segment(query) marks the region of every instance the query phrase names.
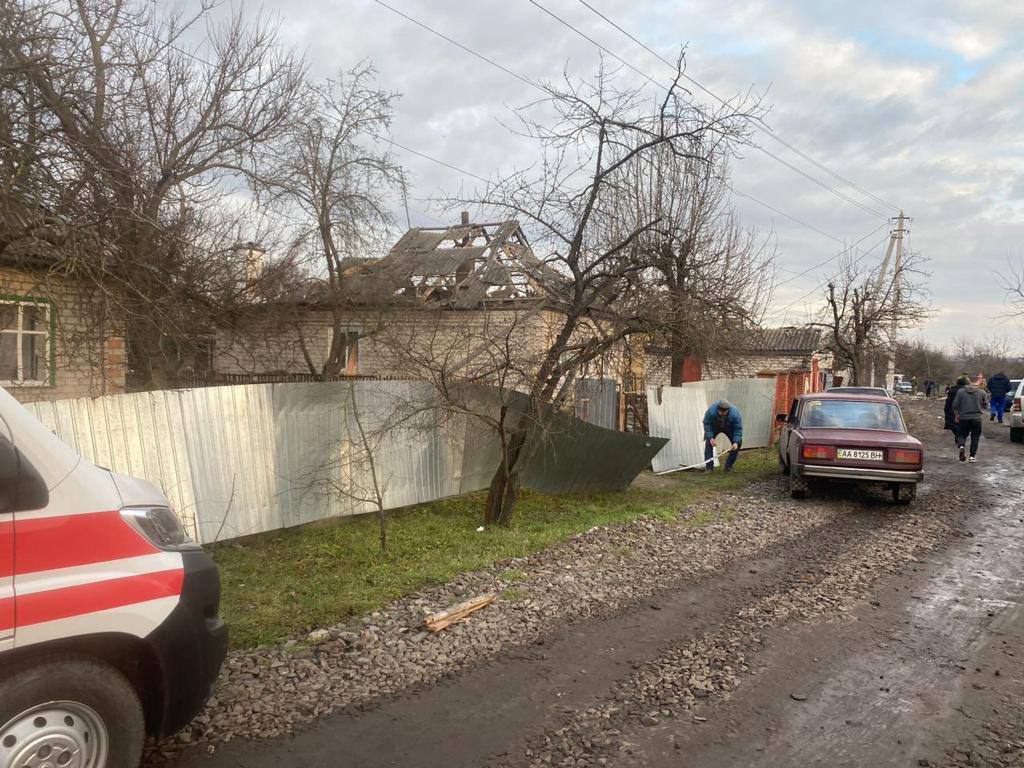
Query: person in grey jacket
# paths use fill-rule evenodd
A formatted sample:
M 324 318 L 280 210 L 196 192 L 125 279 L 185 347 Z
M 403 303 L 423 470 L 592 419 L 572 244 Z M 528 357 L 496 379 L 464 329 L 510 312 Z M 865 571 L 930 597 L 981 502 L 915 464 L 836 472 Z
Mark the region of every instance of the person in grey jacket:
M 982 418 L 989 405 L 987 393 L 975 383 L 969 383 L 957 393 L 953 402 L 953 411 L 958 427 L 956 435 L 960 461 L 968 460 L 966 456 L 966 440 L 970 436 L 970 456 L 969 460 L 972 464 L 977 461 L 976 456 L 979 442 L 982 431 Z

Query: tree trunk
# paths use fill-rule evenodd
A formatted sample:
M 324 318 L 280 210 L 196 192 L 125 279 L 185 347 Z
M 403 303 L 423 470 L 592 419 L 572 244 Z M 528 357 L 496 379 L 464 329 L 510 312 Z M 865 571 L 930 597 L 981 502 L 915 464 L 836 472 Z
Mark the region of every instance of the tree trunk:
M 525 460 L 529 429 L 523 416 L 508 441 L 506 450 L 490 484 L 485 510 L 484 521 L 486 525 L 495 525 L 510 526 L 521 486 L 520 477 Z
M 382 552 L 387 552 L 388 541 L 386 513 L 382 505 L 379 502 L 377 508 L 377 513 L 379 528 L 379 537 L 380 547 Z

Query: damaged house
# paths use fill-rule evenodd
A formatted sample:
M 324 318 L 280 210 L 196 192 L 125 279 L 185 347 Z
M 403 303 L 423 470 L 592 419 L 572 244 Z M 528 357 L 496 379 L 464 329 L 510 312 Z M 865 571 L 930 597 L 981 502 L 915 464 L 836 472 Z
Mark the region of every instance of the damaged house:
M 344 266 L 336 291 L 323 280 L 308 282 L 296 296 L 258 303 L 217 331 L 213 349 L 210 381 L 264 380 L 264 376 L 358 376 L 423 379 L 444 376 L 484 383 L 501 379 L 515 389 L 517 379 L 527 378 L 547 349 L 560 319 L 551 307 L 550 294 L 564 283 L 558 274 L 535 256 L 517 220 L 472 224 L 465 213 L 459 225 L 437 228 L 415 228 L 406 232 L 382 259 L 350 260 Z M 619 349 L 591 365 L 584 376 L 620 380 L 629 373 L 631 356 Z

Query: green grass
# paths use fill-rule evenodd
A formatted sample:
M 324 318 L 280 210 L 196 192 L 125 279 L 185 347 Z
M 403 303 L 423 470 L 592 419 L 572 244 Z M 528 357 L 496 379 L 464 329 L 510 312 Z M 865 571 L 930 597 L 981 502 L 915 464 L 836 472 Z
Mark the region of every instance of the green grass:
M 483 495 L 476 494 L 428 503 L 389 514 L 389 548 L 385 554 L 380 551 L 376 518 L 372 515 L 323 522 L 249 538 L 242 542 L 217 545 L 211 551 L 221 570 L 223 588 L 222 613 L 230 627 L 233 647 L 246 647 L 279 642 L 293 634 L 337 623 L 348 617 L 374 611 L 390 601 L 427 585 L 446 582 L 461 572 L 481 569 L 503 560 L 536 552 L 589 528 L 647 517 L 676 520 L 681 510 L 709 495 L 737 488 L 776 470 L 775 456 L 758 451 L 743 454 L 733 473 L 682 473 L 660 477 L 643 475 L 625 492 L 558 496 L 523 493 L 512 528 L 493 528 L 479 533 Z M 701 512 L 687 517 L 685 524 L 698 527 L 722 518 Z M 527 574 L 507 568 L 501 576 L 510 583 L 523 580 Z M 512 600 L 522 596 L 520 590 L 508 589 L 504 594 Z

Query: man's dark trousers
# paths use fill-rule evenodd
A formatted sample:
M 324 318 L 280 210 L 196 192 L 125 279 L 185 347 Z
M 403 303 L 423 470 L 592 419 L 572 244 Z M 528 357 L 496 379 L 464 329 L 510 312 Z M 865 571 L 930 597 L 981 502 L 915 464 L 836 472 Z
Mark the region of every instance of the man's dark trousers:
M 962 447 L 966 445 L 967 439 L 970 436 L 970 446 L 969 455 L 972 457 L 976 456 L 980 439 L 982 432 L 982 422 L 980 418 L 978 419 L 960 419 L 956 433 L 957 439 L 957 445 Z
M 713 459 L 715 451 L 715 447 L 711 445 L 710 440 L 705 440 L 705 469 L 714 469 Z M 725 470 L 731 470 L 737 459 L 741 446 L 740 442 L 735 450 L 730 450 L 724 464 Z M 724 433 L 732 445 L 733 439 L 732 434 Z

